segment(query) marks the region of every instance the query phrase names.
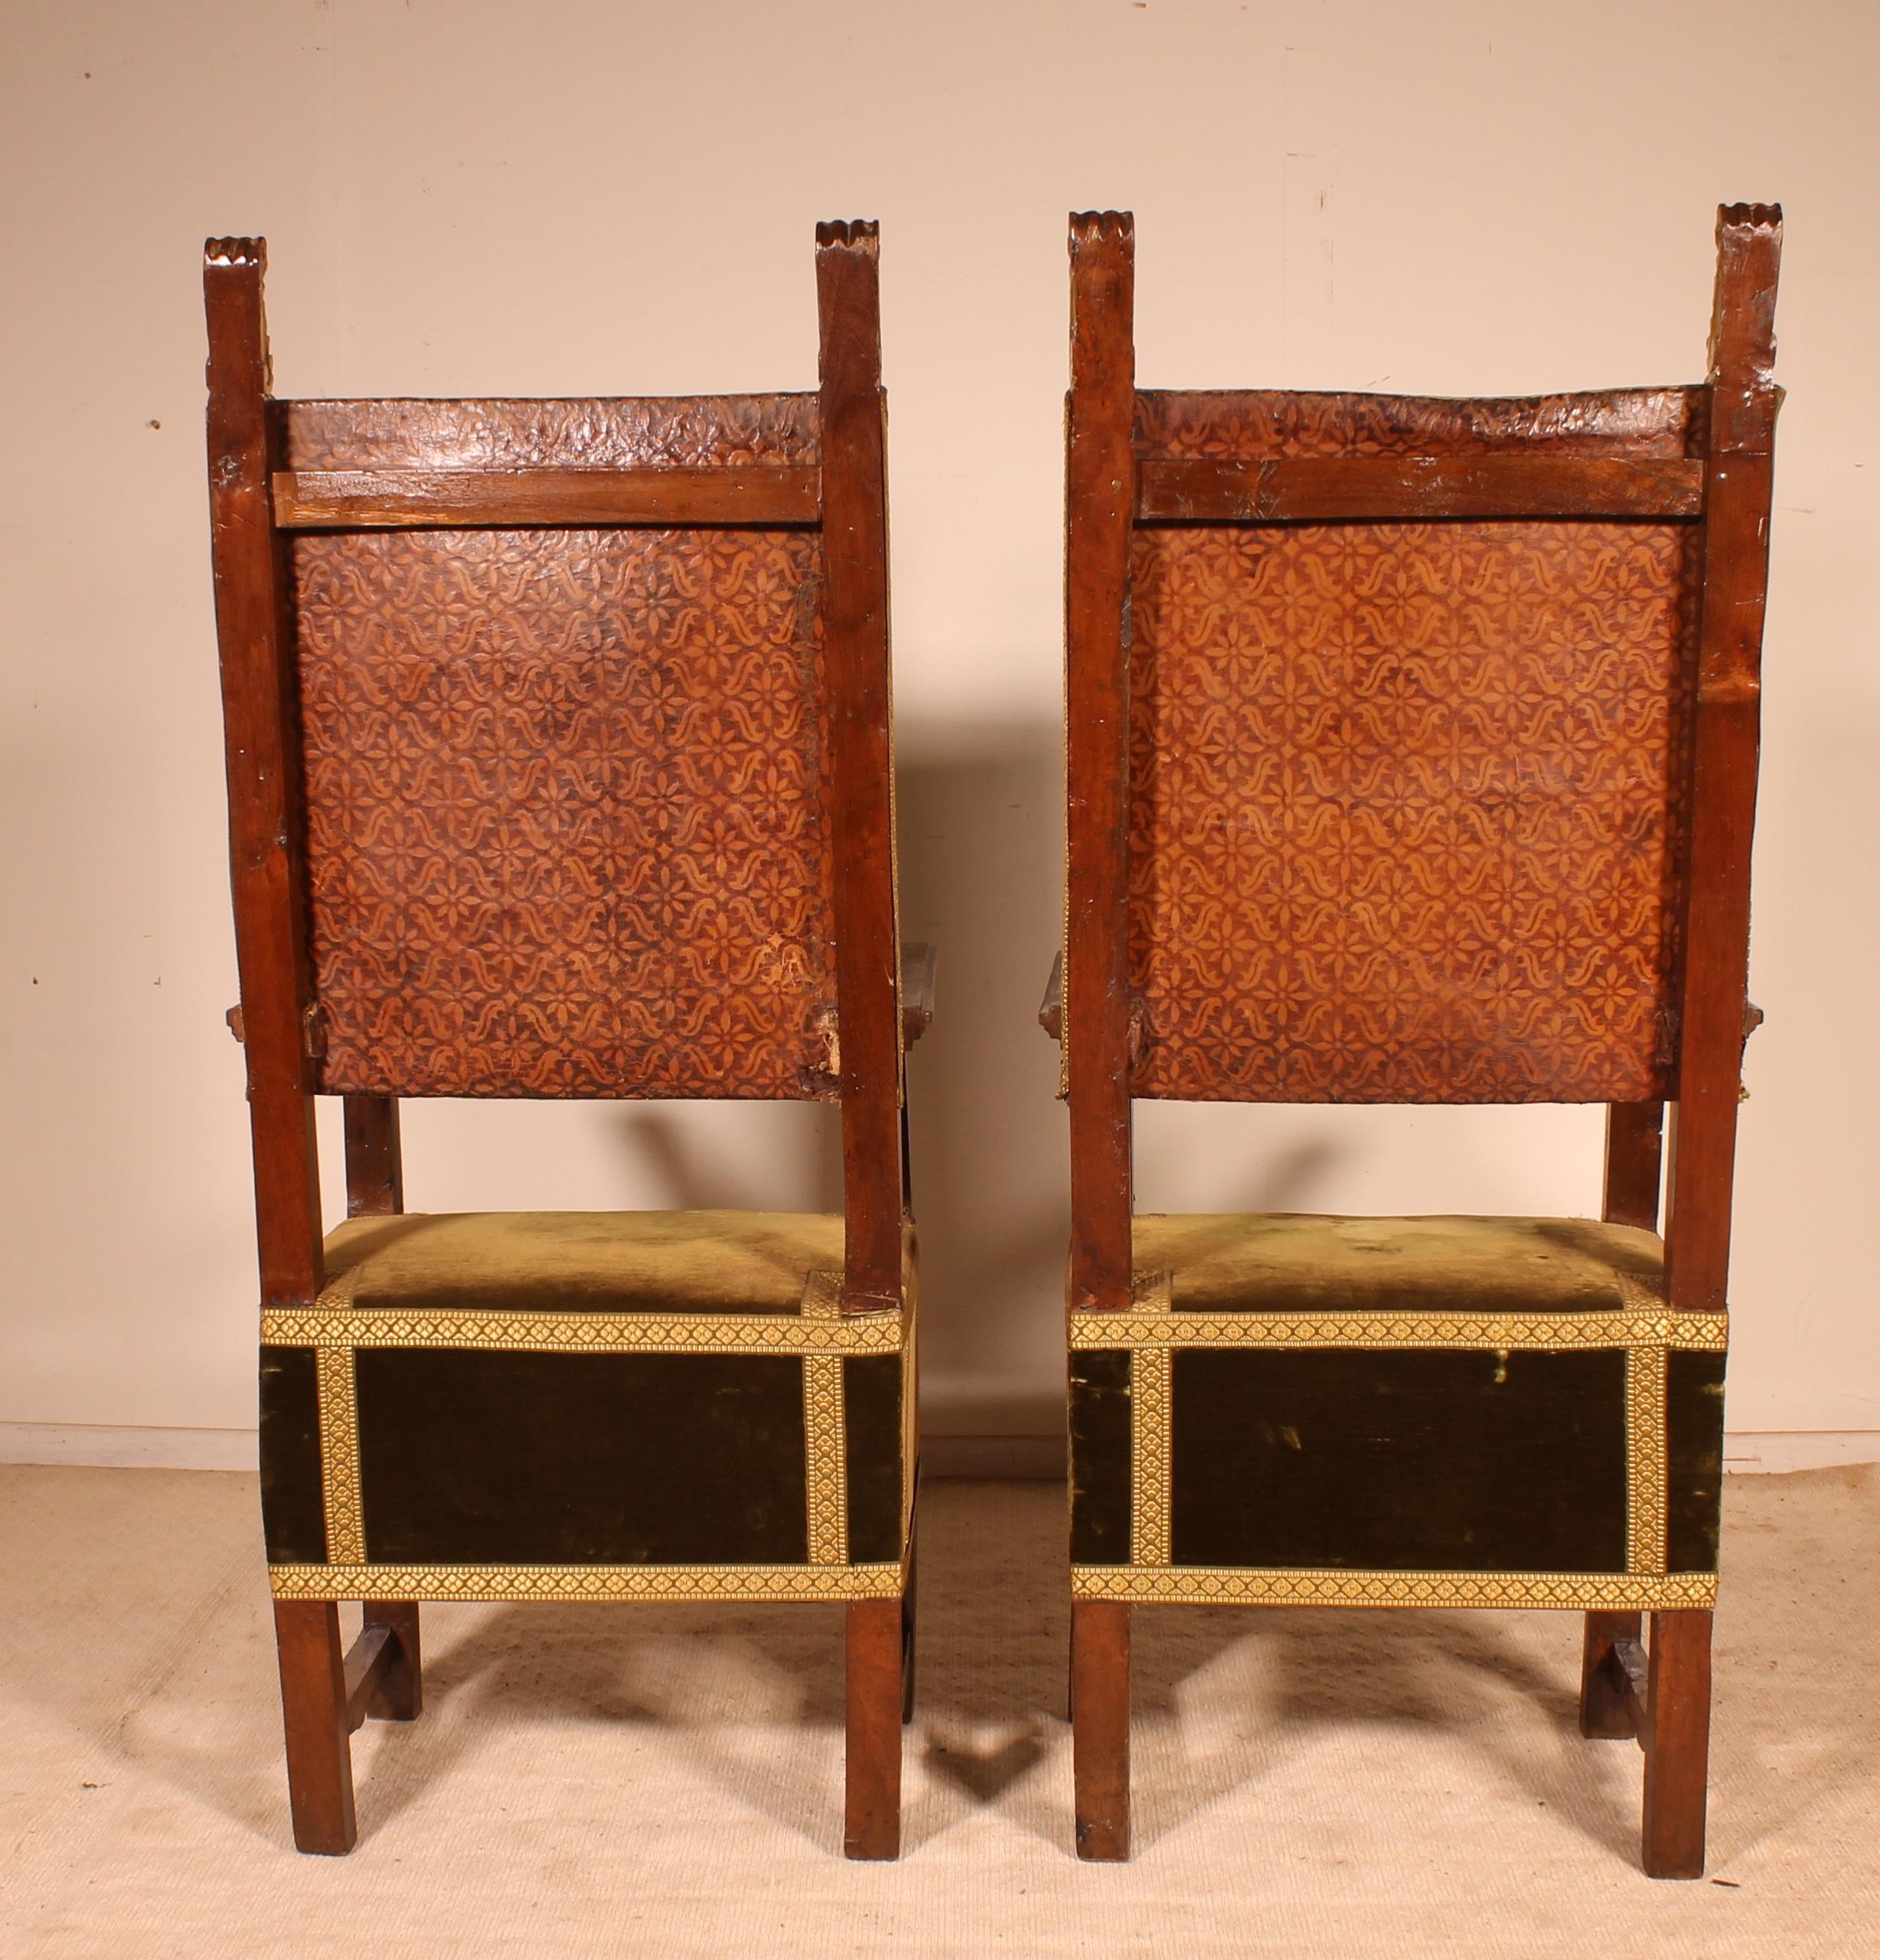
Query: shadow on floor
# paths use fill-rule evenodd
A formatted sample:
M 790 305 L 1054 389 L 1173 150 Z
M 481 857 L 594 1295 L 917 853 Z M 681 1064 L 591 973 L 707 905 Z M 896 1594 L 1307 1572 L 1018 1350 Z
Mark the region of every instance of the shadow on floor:
M 1379 1737 L 1407 1731 L 1461 1754 L 1465 1775 L 1551 1812 L 1623 1867 L 1636 1861 L 1640 1757 L 1630 1744 L 1584 1743 L 1574 1725 L 1578 1627 L 1571 1615 L 1147 1608 L 1135 1614 L 1135 1844 L 1144 1857 L 1222 1805 L 1256 1820 L 1310 1756 L 1350 1776 L 1353 1753 L 1328 1747 L 1338 1729 Z M 727 1829 L 746 1806 L 832 1856 L 840 1851 L 842 1612 L 840 1607 L 543 1606 L 434 1607 L 426 1612 L 427 1715 L 412 1727 L 370 1723 L 354 1740 L 363 1842 L 426 1796 L 490 1770 L 530 1727 L 565 1722 L 619 1732 L 622 1779 L 659 1775 L 661 1753 L 676 1749 L 723 1793 Z M 919 1704 L 908 1740 L 907 1852 L 988 1818 L 1071 1856 L 1069 1751 L 1064 1700 L 1068 1604 L 1061 1485 L 933 1481 L 923 1491 Z M 96 1616 L 97 1640 L 56 1669 L 24 1647 L 5 1656 L 7 1707 L 65 1733 L 74 1777 L 109 1776 L 116 1758 L 275 1845 L 286 1836 L 271 1645 L 259 1563 L 246 1547 L 252 1482 L 230 1477 L 213 1510 L 220 1522 L 187 1589 L 174 1583 L 189 1547 L 154 1539 L 117 1612 Z M 1873 1509 L 1786 1526 L 1779 1479 L 1732 1480 L 1738 1573 L 1720 1616 L 1712 1866 L 1828 1810 L 1874 1778 L 1880 1737 L 1880 1647 L 1858 1615 L 1828 1623 L 1805 1589 L 1783 1583 L 1797 1562 L 1823 1579 L 1872 1559 L 1840 1539 Z M 21 1570 L 44 1601 L 76 1622 L 83 1607 L 85 1560 L 74 1550 L 51 1577 Z M 178 1501 L 165 1530 L 181 1534 L 204 1506 Z M 165 1620 L 138 1602 L 168 1572 Z M 1363 1801 L 1347 1792 L 1334 1807 L 1355 1816 Z

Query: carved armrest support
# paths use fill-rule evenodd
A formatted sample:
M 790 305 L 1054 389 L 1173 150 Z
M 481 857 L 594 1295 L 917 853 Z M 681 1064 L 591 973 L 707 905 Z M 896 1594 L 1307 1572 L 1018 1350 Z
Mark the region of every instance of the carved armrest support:
M 304 1010 L 302 1022 L 302 1054 L 309 1060 L 321 1060 L 326 1054 L 327 1039 L 323 1014 L 318 1004 L 311 1004 Z M 246 1046 L 245 1019 L 243 1006 L 238 1003 L 227 1010 L 224 1018 L 236 1042 Z
M 902 949 L 902 1040 L 904 1048 L 912 1047 L 933 1020 L 937 962 L 937 948 L 926 942 L 904 942 Z
M 1746 1052 L 1748 1039 L 1763 1024 L 1766 1018 L 1764 1011 L 1753 1001 L 1746 1001 L 1743 1024 L 1742 1048 Z M 1737 1099 L 1741 1102 L 1749 1099 L 1749 1092 L 1739 1077 Z
M 1062 1033 L 1062 974 L 1063 957 L 1062 949 L 1055 956 L 1037 1018 L 1041 1027 L 1054 1040 L 1061 1042 Z

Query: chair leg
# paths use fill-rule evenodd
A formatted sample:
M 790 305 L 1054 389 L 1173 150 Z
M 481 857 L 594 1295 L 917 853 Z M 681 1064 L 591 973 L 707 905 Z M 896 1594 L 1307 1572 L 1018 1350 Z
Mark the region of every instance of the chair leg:
M 902 1682 L 902 1723 L 904 1726 L 912 1723 L 914 1713 L 916 1672 L 917 1603 L 916 1570 L 910 1544 L 909 1564 L 901 1610 L 901 1634 Z
M 351 1851 L 357 1838 L 344 1670 L 337 1606 L 329 1602 L 276 1600 L 274 1607 L 294 1841 L 302 1852 L 335 1856 Z
M 1089 1860 L 1123 1860 L 1129 1857 L 1130 1606 L 1119 1602 L 1075 1599 L 1072 1607 L 1071 1681 L 1076 1844 L 1079 1857 Z
M 899 1854 L 905 1601 L 897 1599 L 850 1602 L 846 1610 L 846 1792 L 845 1854 L 854 1860 L 893 1860 Z
M 1697 1879 L 1704 1870 L 1711 1682 L 1712 1614 L 1702 1609 L 1653 1612 L 1649 1657 L 1649 1703 L 1644 1784 L 1643 1863 L 1646 1874 L 1654 1878 Z
M 1615 1662 L 1614 1647 L 1618 1639 L 1640 1640 L 1642 1615 L 1636 1612 L 1590 1612 L 1585 1614 L 1579 1718 L 1580 1733 L 1590 1739 L 1630 1740 L 1637 1734 L 1631 1701 Z
M 393 1643 L 365 1713 L 371 1719 L 406 1722 L 415 1720 L 422 1710 L 422 1668 L 419 1605 L 416 1602 L 367 1602 L 364 1609 L 364 1628 L 384 1626 L 393 1634 Z

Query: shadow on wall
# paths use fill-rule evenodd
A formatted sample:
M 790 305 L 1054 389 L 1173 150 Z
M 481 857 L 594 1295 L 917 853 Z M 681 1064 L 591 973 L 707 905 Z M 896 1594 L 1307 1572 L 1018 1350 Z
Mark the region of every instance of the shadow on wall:
M 1061 933 L 1062 772 L 1056 725 L 1002 722 L 907 730 L 898 740 L 897 813 L 902 939 L 938 947 L 936 1018 L 909 1057 L 910 1155 L 920 1240 L 923 1426 L 930 1436 L 1057 1438 L 1064 1432 L 1062 1278 L 1069 1225 L 1066 1122 L 1056 1095 L 1057 1050 L 1038 1027 L 1036 1014 Z M 833 1105 L 628 1103 L 606 1110 L 608 1152 L 638 1204 L 839 1210 L 842 1202 L 840 1116 Z
M 1064 1279 L 1069 1229 L 1068 1123 L 1057 1093 L 1059 1054 L 1036 1018 L 1062 931 L 1064 783 L 1061 729 L 1056 722 L 965 724 L 905 733 L 899 756 L 898 811 L 904 936 L 939 948 L 935 1022 L 910 1059 L 911 1154 L 922 1248 L 923 1403 L 928 1433 L 935 1437 L 1061 1438 L 1065 1429 Z M 1320 1135 L 1266 1136 L 1249 1125 L 1233 1138 L 1235 1209 L 1307 1208 L 1343 1155 L 1338 1141 Z M 987 1458 L 998 1468 L 1036 1468 L 1030 1455 Z
M 713 1105 L 653 1102 L 621 1104 L 610 1113 L 615 1138 L 635 1181 L 660 1192 L 662 1203 L 681 1209 L 758 1209 L 840 1212 L 844 1197 L 840 1112 L 835 1104 L 727 1102 Z
M 1064 1431 L 1063 1266 L 1069 1232 L 1067 1127 L 1056 1096 L 1058 1054 L 1035 1018 L 1062 929 L 1062 777 L 1061 737 L 1056 723 L 1006 721 L 902 727 L 898 761 L 898 825 L 903 936 L 939 949 L 935 1023 L 910 1057 L 909 1093 L 912 1176 L 920 1230 L 924 1422 L 935 1436 L 1058 1436 Z

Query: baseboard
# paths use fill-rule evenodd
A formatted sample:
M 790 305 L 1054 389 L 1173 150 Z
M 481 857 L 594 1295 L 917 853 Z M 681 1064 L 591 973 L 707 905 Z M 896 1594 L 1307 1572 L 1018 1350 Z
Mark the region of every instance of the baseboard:
M 923 1434 L 920 1443 L 922 1473 L 938 1477 L 1062 1481 L 1066 1475 L 1066 1441 L 1062 1435 L 979 1435 L 953 1436 Z
M 258 1437 L 254 1429 L 0 1423 L 0 1463 L 50 1465 L 153 1468 L 254 1472 L 258 1468 Z
M 1730 1474 L 1778 1473 L 1880 1462 L 1880 1430 L 1825 1431 L 1732 1432 L 1725 1436 L 1725 1468 Z
M 253 1472 L 257 1466 L 257 1439 L 253 1429 L 0 1423 L 0 1463 L 105 1467 L 140 1467 Z M 1049 1480 L 1065 1476 L 1066 1445 L 1062 1435 L 929 1435 L 922 1440 L 922 1464 L 926 1473 L 936 1477 Z M 1880 1430 L 1738 1432 L 1725 1437 L 1725 1470 L 1734 1474 L 1771 1474 L 1880 1462 Z

